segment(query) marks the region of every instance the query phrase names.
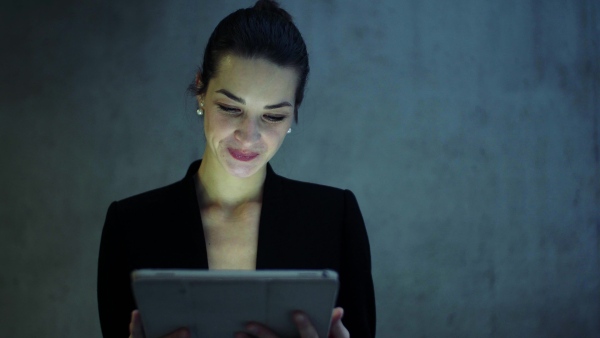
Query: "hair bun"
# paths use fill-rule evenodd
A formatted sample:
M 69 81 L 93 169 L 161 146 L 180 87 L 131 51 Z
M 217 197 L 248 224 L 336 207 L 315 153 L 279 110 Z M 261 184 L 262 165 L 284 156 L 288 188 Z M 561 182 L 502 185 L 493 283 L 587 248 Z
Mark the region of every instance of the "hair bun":
M 273 0 L 258 0 L 254 5 L 253 9 L 260 11 L 265 11 L 273 13 L 281 16 L 290 22 L 293 22 L 292 16 L 288 12 L 281 8 L 278 2 Z

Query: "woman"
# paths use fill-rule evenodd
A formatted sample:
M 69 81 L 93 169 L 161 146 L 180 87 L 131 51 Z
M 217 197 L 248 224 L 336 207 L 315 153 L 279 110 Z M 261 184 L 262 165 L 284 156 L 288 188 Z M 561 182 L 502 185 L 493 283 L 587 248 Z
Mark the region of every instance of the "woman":
M 98 272 L 98 298 L 101 327 L 105 337 L 124 337 L 128 331 L 131 337 L 143 337 L 140 320 L 131 292 L 129 276 L 132 270 L 144 268 L 215 269 L 331 269 L 339 273 L 340 289 L 330 331 L 331 337 L 373 337 L 375 333 L 375 308 L 368 238 L 356 199 L 350 191 L 290 180 L 276 175 L 268 163 L 277 151 L 297 118 L 309 70 L 308 57 L 303 39 L 288 14 L 273 1 L 260 0 L 251 8 L 236 11 L 221 21 L 209 39 L 201 68 L 192 87 L 198 102 L 197 114 L 203 117 L 206 146 L 202 160 L 192 163 L 183 180 L 165 187 L 112 203 L 108 210 L 100 248 Z M 309 318 L 297 312 L 291 319 L 296 323 L 301 337 L 316 337 Z M 258 323 L 249 323 L 247 330 L 257 337 L 277 337 L 268 328 Z M 183 327 L 167 337 L 184 337 L 190 333 Z M 237 337 L 249 337 L 244 333 L 238 333 Z

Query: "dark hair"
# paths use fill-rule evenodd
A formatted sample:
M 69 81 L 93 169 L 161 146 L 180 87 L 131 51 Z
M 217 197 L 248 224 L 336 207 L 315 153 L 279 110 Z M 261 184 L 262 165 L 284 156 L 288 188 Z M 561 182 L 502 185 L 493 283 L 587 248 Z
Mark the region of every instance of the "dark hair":
M 199 71 L 200 79 L 202 84 L 198 87 L 194 82 L 189 89 L 196 95 L 203 94 L 210 80 L 214 77 L 222 57 L 227 54 L 248 58 L 263 58 L 283 67 L 292 67 L 298 72 L 298 83 L 296 88 L 294 117 L 296 122 L 298 121 L 298 108 L 302 101 L 309 71 L 308 55 L 305 44 L 300 32 L 294 24 L 289 13 L 280 7 L 276 1 L 268 0 L 260 0 L 252 7 L 235 11 L 223 19 L 214 30 L 209 39 L 205 49 L 203 63 Z

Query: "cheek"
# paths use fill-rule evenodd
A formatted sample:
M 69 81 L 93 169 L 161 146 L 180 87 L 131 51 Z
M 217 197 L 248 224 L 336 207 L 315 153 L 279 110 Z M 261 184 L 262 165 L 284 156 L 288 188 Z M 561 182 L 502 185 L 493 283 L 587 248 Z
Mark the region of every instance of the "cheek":
M 286 132 L 283 132 L 279 130 L 270 130 L 262 134 L 265 136 L 262 138 L 272 146 L 277 146 L 277 147 L 282 144 L 285 138 Z
M 207 119 L 206 119 L 204 124 L 205 134 L 211 136 L 211 138 L 218 140 L 228 136 L 228 134 L 232 134 L 235 128 L 227 120 L 217 115 Z

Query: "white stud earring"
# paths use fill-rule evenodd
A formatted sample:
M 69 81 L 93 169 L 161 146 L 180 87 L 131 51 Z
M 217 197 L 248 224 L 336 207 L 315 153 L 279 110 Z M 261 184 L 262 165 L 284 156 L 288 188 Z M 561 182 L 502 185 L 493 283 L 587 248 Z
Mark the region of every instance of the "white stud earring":
M 290 127 L 287 132 L 287 134 L 290 134 L 292 132 L 292 128 Z
M 200 104 L 200 108 L 197 109 L 197 115 L 202 116 L 204 112 L 203 107 L 204 105 L 202 101 Z

